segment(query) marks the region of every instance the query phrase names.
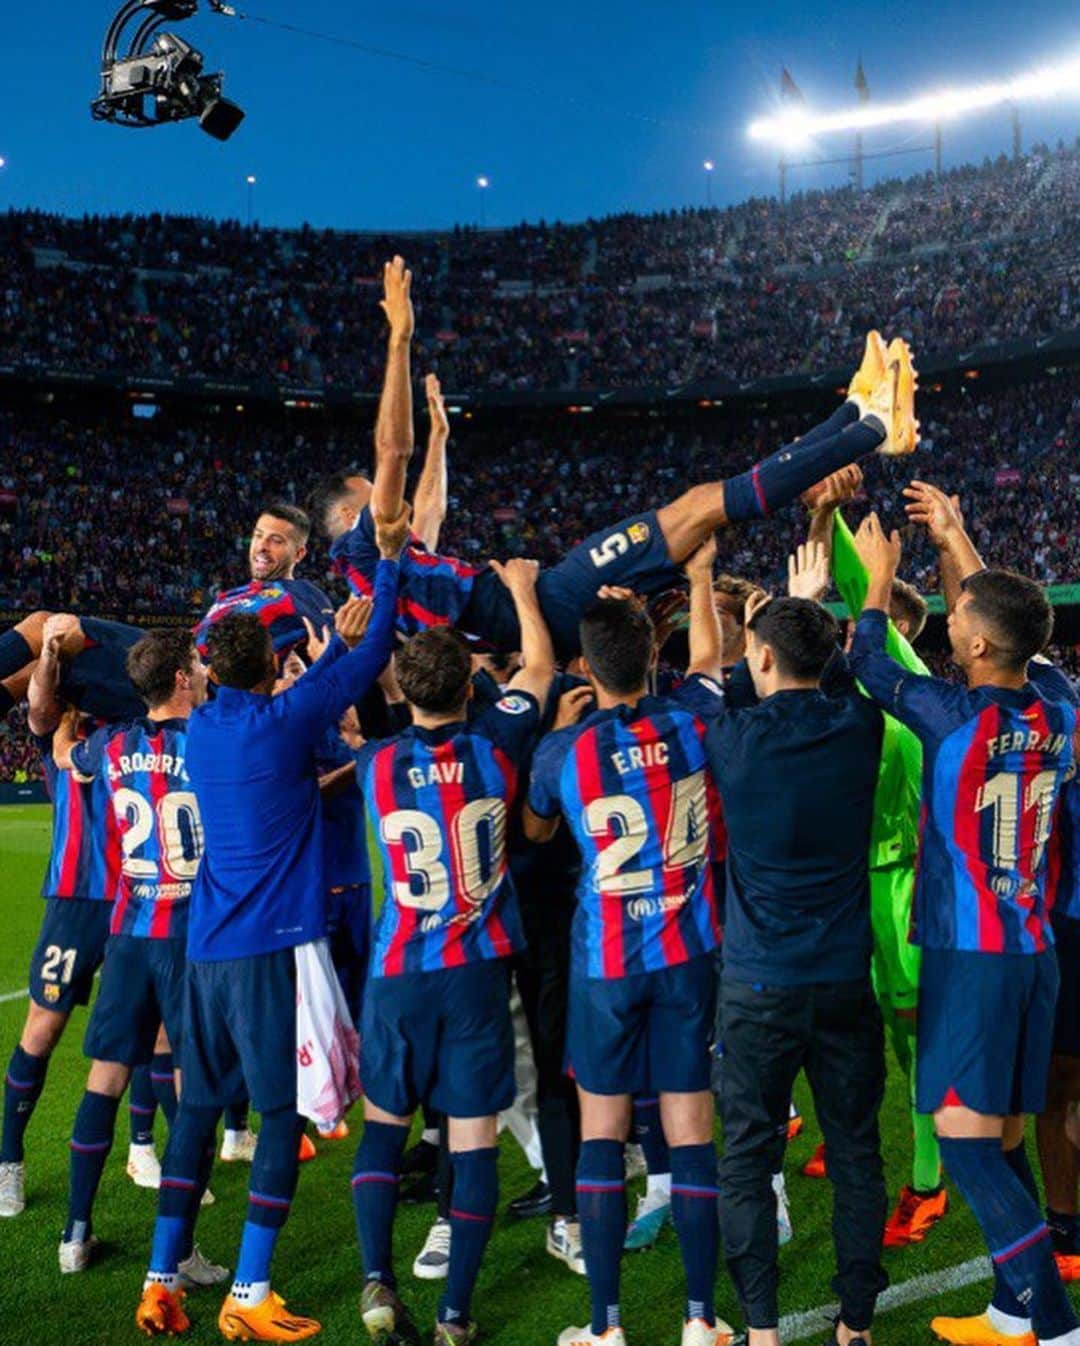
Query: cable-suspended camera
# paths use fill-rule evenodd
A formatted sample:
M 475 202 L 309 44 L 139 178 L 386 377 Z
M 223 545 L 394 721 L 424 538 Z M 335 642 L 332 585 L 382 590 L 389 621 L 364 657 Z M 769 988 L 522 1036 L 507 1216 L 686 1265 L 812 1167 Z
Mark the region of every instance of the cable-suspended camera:
M 223 74 L 203 74 L 203 54 L 171 32 L 163 31 L 165 24 L 191 18 L 197 12 L 198 0 L 126 0 L 111 22 L 102 45 L 102 90 L 91 106 L 92 117 L 128 127 L 145 128 L 195 117 L 204 131 L 223 142 L 230 137 L 245 116 L 241 108 L 222 96 Z M 127 29 L 132 23 L 138 24 L 124 54 L 117 55 Z M 222 0 L 210 0 L 212 9 L 225 15 L 234 13 Z

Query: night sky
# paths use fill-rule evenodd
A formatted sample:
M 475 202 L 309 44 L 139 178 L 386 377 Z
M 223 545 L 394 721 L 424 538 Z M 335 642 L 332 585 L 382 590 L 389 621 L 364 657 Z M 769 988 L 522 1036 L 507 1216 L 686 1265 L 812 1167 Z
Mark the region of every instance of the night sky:
M 954 0 L 950 3 L 706 4 L 698 0 L 587 0 L 500 4 L 485 0 L 376 6 L 339 0 L 252 0 L 252 13 L 475 75 L 467 77 L 212 13 L 207 5 L 175 31 L 205 53 L 207 70 L 225 69 L 226 93 L 242 105 L 248 117 L 228 144 L 215 143 L 192 123 L 135 132 L 92 122 L 87 105 L 97 91 L 100 42 L 114 8 L 97 0 L 64 0 L 57 4 L 7 5 L 0 25 L 4 66 L 0 95 L 0 208 L 32 206 L 65 213 L 162 211 L 245 218 L 248 174 L 255 174 L 254 215 L 266 224 L 406 229 L 480 222 L 479 175 L 491 179 L 482 207 L 489 225 L 705 203 L 707 158 L 716 162 L 711 195 L 717 205 L 776 190 L 776 153 L 746 140 L 745 124 L 772 108 L 784 63 L 814 107 L 833 108 L 854 102 L 853 76 L 860 53 L 874 97 L 898 98 L 955 83 L 1005 77 L 1080 50 L 1080 20 L 1074 3 Z M 945 163 L 978 160 L 1010 146 L 1009 115 L 997 109 L 945 130 Z M 1072 138 L 1080 131 L 1080 89 L 1076 99 L 1024 109 L 1024 140 Z M 866 150 L 928 145 L 933 136 L 925 127 L 903 126 L 874 132 Z M 926 151 L 868 164 L 866 177 L 918 171 L 932 162 Z M 790 187 L 841 184 L 848 170 L 841 166 L 791 170 Z M 851 139 L 836 136 L 802 157 L 845 155 Z

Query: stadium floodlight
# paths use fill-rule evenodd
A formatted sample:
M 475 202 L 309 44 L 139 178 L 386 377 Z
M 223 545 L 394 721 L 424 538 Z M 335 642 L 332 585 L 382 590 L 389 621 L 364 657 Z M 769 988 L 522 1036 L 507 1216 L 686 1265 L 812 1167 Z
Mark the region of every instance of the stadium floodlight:
M 242 109 L 222 96 L 223 76 L 219 73 L 203 74 L 203 55 L 174 33 L 161 31 L 164 24 L 190 18 L 197 10 L 198 0 L 126 0 L 109 25 L 102 48 L 101 91 L 91 105 L 92 117 L 127 127 L 143 128 L 196 117 L 202 129 L 222 142 L 230 137 L 244 117 Z M 123 30 L 132 22 L 138 23 L 125 54 L 117 53 Z M 227 8 L 210 0 L 211 6 L 224 14 Z
M 776 115 L 756 120 L 749 125 L 748 134 L 751 139 L 779 143 L 786 146 L 805 142 L 814 136 L 832 132 L 857 131 L 903 122 L 939 123 L 969 112 L 976 112 L 1004 104 L 1036 101 L 1080 95 L 1080 56 L 1074 56 L 1061 63 L 1045 66 L 1003 81 L 943 90 L 900 102 L 881 104 L 861 103 L 855 107 L 832 113 L 815 113 L 809 107 L 789 105 Z

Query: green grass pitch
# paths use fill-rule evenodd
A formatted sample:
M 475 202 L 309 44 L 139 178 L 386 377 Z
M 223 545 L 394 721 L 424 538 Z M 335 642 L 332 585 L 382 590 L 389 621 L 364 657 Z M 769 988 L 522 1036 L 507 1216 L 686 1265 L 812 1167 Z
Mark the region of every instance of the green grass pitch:
M 60 1277 L 55 1254 L 65 1215 L 69 1133 L 87 1072 L 80 1046 L 87 1016 L 79 1010 L 57 1052 L 27 1138 L 27 1210 L 16 1220 L 0 1221 L 0 1343 L 56 1343 L 65 1346 L 109 1346 L 139 1339 L 132 1319 L 149 1250 L 156 1194 L 135 1188 L 126 1176 L 127 1110 L 122 1106 L 114 1145 L 100 1190 L 94 1227 L 105 1243 L 100 1261 L 84 1275 Z M 333 1345 L 365 1340 L 358 1316 L 359 1268 L 349 1184 L 360 1110 L 352 1117 L 353 1137 L 340 1144 L 319 1143 L 318 1160 L 303 1167 L 292 1216 L 278 1244 L 274 1284 L 297 1310 L 321 1319 L 322 1340 Z M 514 1223 L 499 1217 L 474 1300 L 474 1311 L 489 1346 L 551 1346 L 562 1327 L 587 1320 L 587 1285 L 545 1254 L 543 1221 Z M 22 990 L 40 919 L 39 885 L 48 846 L 48 809 L 12 806 L 0 810 L 0 859 L 4 936 L 0 943 L 0 995 Z M 831 1200 L 828 1184 L 804 1180 L 797 1171 L 819 1140 L 807 1091 L 801 1086 L 796 1097 L 808 1120 L 804 1132 L 789 1148 L 786 1168 L 796 1239 L 781 1251 L 782 1313 L 810 1309 L 832 1300 Z M 683 1283 L 676 1241 L 669 1226 L 652 1252 L 627 1255 L 623 1265 L 623 1320 L 632 1346 L 678 1343 Z M 982 1251 L 967 1209 L 954 1199 L 952 1212 L 920 1246 L 885 1255 L 892 1282 L 952 1266 Z M 202 1213 L 196 1236 L 211 1258 L 233 1266 L 244 1214 L 247 1166 L 218 1164 L 211 1181 L 218 1203 Z M 929 1342 L 927 1321 L 933 1311 L 975 1312 L 987 1302 L 986 1283 L 882 1314 L 874 1338 L 885 1343 Z M 441 1285 L 413 1280 L 409 1268 L 424 1238 L 433 1207 L 401 1208 L 395 1246 L 401 1290 L 423 1328 L 433 1321 Z M 905 1179 L 910 1154 L 909 1127 L 900 1078 L 893 1069 L 881 1125 L 891 1197 Z M 193 1343 L 219 1342 L 216 1319 L 221 1295 L 203 1290 L 188 1297 Z M 533 1177 L 510 1137 L 502 1138 L 500 1204 L 529 1187 Z M 0 1003 L 0 1048 L 5 1060 L 20 1032 L 27 1002 L 20 998 Z M 740 1321 L 730 1283 L 720 1271 L 717 1308 L 734 1323 Z M 158 1150 L 164 1146 L 164 1123 L 158 1118 Z M 820 1341 L 829 1329 L 822 1319 Z

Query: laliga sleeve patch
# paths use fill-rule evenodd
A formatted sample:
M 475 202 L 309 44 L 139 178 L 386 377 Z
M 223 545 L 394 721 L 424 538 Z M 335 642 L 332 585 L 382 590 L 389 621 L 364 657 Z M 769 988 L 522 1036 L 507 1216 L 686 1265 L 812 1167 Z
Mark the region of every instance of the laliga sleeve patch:
M 528 712 L 532 707 L 531 701 L 524 696 L 513 694 L 505 696 L 496 703 L 496 709 L 508 714 L 517 715 Z

